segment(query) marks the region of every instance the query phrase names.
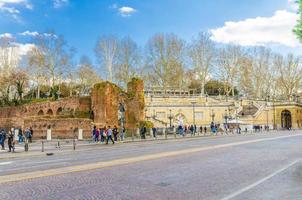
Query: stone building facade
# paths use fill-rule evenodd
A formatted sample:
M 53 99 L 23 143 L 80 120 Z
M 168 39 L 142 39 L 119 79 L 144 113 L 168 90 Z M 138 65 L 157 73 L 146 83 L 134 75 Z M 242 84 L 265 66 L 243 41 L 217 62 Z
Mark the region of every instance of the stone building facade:
M 195 124 L 198 126 L 210 126 L 211 122 L 221 125 L 231 123 L 239 123 L 251 130 L 253 126 L 268 126 L 272 129 L 287 129 L 291 128 L 298 129 L 302 128 L 302 106 L 301 102 L 293 101 L 286 102 L 282 101 L 268 101 L 256 99 L 240 98 L 226 98 L 222 96 L 211 97 L 193 93 L 189 91 L 174 91 L 149 90 L 145 92 L 145 117 L 152 122 L 158 127 L 163 127 L 176 126 L 180 124 L 187 125 Z

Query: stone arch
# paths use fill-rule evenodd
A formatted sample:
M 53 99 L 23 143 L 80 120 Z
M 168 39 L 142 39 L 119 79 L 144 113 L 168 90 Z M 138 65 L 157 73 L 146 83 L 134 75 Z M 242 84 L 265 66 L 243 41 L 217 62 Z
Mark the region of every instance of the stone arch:
M 38 115 L 39 116 L 45 115 L 44 114 L 43 110 L 39 110 Z
M 56 115 L 61 115 L 63 110 L 63 108 L 61 107 L 59 107 L 56 112 Z
M 291 129 L 292 125 L 292 116 L 290 111 L 288 110 L 283 110 L 281 113 L 281 125 L 283 129 Z
M 47 114 L 48 115 L 53 115 L 53 113 L 52 109 L 48 109 Z

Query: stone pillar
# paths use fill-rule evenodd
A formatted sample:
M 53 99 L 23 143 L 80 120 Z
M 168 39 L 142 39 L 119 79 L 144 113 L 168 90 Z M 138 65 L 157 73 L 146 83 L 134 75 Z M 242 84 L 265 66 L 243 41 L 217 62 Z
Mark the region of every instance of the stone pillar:
M 52 130 L 51 129 L 47 129 L 47 141 L 51 141 L 52 139 Z
M 79 129 L 78 132 L 78 140 L 83 140 L 83 129 Z
M 128 97 L 126 101 L 126 111 L 125 115 L 126 121 L 126 127 L 129 128 L 136 128 L 138 123 L 145 120 L 144 117 L 145 117 L 144 110 L 145 105 L 144 96 L 144 84 L 142 80 L 135 78 L 134 78 L 128 83 L 127 88 L 127 93 Z

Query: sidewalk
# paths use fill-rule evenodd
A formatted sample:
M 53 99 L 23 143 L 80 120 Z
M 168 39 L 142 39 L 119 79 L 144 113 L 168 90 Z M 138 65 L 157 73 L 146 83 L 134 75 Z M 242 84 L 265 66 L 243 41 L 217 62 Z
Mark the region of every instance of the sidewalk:
M 81 141 L 75 140 L 75 148 L 72 140 L 55 140 L 49 141 L 41 140 L 37 140 L 29 144 L 29 151 L 25 153 L 24 143 L 15 145 L 15 153 L 8 152 L 8 147 L 6 142 L 5 150 L 0 150 L 0 160 L 3 159 L 18 158 L 36 156 L 40 156 L 47 155 L 47 153 L 60 154 L 80 151 L 85 150 L 90 150 L 91 148 L 105 146 L 104 144 L 97 143 L 90 140 L 85 140 Z M 224 134 L 219 133 L 214 135 L 209 133 L 205 135 L 204 134 L 188 135 L 184 137 L 177 135 L 173 134 L 165 135 L 161 135 L 156 138 L 154 138 L 149 135 L 144 139 L 136 138 L 138 137 L 132 138 L 127 138 L 122 142 L 118 142 L 114 145 L 123 145 L 123 143 L 131 143 L 150 142 L 155 141 L 178 140 L 185 139 L 204 138 L 227 137 L 235 136 L 239 134 L 235 134 L 229 133 L 230 134 L 222 133 Z M 266 132 L 253 133 L 255 132 L 242 133 L 241 135 L 245 135 L 270 134 L 277 132 L 275 131 L 270 131 Z M 44 144 L 44 149 L 42 148 Z

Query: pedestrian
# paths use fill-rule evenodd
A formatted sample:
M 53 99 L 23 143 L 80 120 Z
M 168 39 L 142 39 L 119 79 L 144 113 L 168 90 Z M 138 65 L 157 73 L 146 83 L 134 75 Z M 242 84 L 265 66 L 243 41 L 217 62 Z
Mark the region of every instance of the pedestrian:
M 96 126 L 93 127 L 92 136 L 92 141 L 95 141 L 96 130 Z
M 207 127 L 205 125 L 204 130 L 204 134 L 208 133 L 207 132 Z
M 146 139 L 146 133 L 147 131 L 146 126 L 143 126 L 141 129 L 141 139 Z
M 20 145 L 23 141 L 23 135 L 22 130 L 20 127 L 18 134 L 18 142 Z
M 182 125 L 179 125 L 178 128 L 178 133 L 179 135 L 184 137 L 184 133 Z
M 105 128 L 106 127 L 102 128 L 99 129 L 100 139 L 101 144 L 103 144 L 105 140 L 106 135 L 105 134 Z
M 121 142 L 122 141 L 124 141 L 125 133 L 126 135 L 126 130 L 124 126 L 121 128 L 120 135 Z
M 112 137 L 113 132 L 110 126 L 108 126 L 107 135 L 106 145 L 107 143 L 108 145 L 109 138 L 111 140 L 113 144 L 115 143 Z
M 187 125 L 185 125 L 184 130 L 184 137 L 187 133 L 188 129 Z
M 0 133 L 0 139 L 1 149 L 4 150 L 5 150 L 5 143 L 6 137 L 6 133 L 4 129 L 2 129 Z
M 31 133 L 29 138 L 29 142 L 32 143 L 33 134 L 34 132 L 31 126 L 29 130 L 30 132 Z
M 9 130 L 8 138 L 8 142 L 9 152 L 15 152 L 14 141 L 14 134 L 10 131 Z
M 96 127 L 94 139 L 96 139 L 93 141 L 98 142 L 99 141 L 99 137 L 100 133 L 98 129 Z
M 118 134 L 119 133 L 116 125 L 115 125 L 113 129 L 113 133 L 114 141 L 117 142 Z
M 203 128 L 201 124 L 200 128 L 200 132 L 202 135 L 203 131 Z
M 26 142 L 25 140 L 26 143 L 30 142 L 31 134 L 30 128 L 29 130 L 27 127 L 24 133 L 25 134 L 25 138 Z
M 195 135 L 194 132 L 194 126 L 192 125 L 189 127 L 191 136 Z
M 157 138 L 157 129 L 154 127 L 152 128 L 153 138 Z

